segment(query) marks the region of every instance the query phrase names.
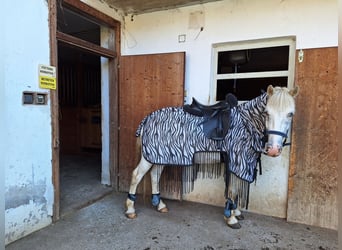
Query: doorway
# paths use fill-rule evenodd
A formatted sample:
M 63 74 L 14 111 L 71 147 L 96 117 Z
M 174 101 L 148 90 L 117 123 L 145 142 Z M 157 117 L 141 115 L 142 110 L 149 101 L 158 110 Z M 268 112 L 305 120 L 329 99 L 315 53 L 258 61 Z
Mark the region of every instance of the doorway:
M 60 44 L 58 47 L 58 69 L 59 87 L 58 91 L 59 103 L 60 152 L 60 212 L 62 216 L 82 207 L 102 197 L 113 190 L 110 186 L 101 184 L 102 160 L 102 132 L 101 125 L 102 121 L 101 88 L 101 57 L 80 50 L 76 48 L 71 48 Z
M 116 189 L 116 166 L 117 136 L 115 132 L 118 126 L 117 109 L 117 72 L 116 68 L 119 45 L 118 36 L 120 27 L 118 22 L 100 12 L 81 2 L 73 0 L 66 0 L 57 6 L 56 1 L 52 1 L 51 6 L 55 6 L 54 10 L 56 14 L 50 13 L 50 30 L 56 30 L 56 37 L 51 46 L 57 50 L 50 53 L 56 57 L 51 64 L 57 66 L 58 74 L 58 95 L 51 95 L 52 110 L 53 122 L 53 140 L 55 144 L 53 155 L 53 177 L 55 190 L 54 205 L 54 220 L 58 220 L 62 216 L 81 208 L 99 199 Z
M 286 37 L 279 37 L 251 40 L 222 43 L 213 45 L 213 54 L 211 91 L 210 100 L 213 102 L 224 99 L 227 93 L 233 93 L 237 98 L 240 103 L 250 100 L 258 96 L 264 91 L 266 91 L 268 85 L 293 88 L 294 84 L 295 60 L 296 37 L 292 36 Z M 274 158 L 261 155 L 262 175 L 259 179 L 257 185 L 250 185 L 250 201 L 249 210 L 255 212 L 271 216 L 286 218 L 287 214 L 288 188 L 288 181 L 290 162 L 290 147 L 285 147 L 280 157 Z

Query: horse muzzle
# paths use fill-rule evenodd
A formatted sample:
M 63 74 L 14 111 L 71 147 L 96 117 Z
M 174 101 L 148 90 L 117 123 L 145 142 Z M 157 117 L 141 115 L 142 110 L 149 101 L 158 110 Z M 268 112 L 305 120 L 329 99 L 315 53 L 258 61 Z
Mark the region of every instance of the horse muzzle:
M 279 132 L 281 131 L 270 130 L 266 130 L 265 133 L 265 143 L 264 154 L 271 157 L 276 157 L 280 155 L 282 151 L 283 146 L 289 145 L 289 143 L 286 143 L 287 135 L 287 133 Z
M 282 146 L 276 145 L 266 144 L 264 153 L 268 156 L 272 157 L 276 157 L 280 155 L 282 151 Z

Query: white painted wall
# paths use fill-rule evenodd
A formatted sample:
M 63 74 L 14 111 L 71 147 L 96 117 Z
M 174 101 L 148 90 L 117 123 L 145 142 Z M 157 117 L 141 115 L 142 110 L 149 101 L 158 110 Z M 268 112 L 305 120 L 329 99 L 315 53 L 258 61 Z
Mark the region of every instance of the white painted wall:
M 1 144 L 6 144 L 2 152 L 1 163 L 5 170 L 5 244 L 22 237 L 51 223 L 53 200 L 52 169 L 51 128 L 50 102 L 46 105 L 22 105 L 22 91 L 36 91 L 49 93 L 49 90 L 39 89 L 38 76 L 38 64 L 44 64 L 49 65 L 49 40 L 48 9 L 46 0 L 38 1 L 2 1 L 1 8 L 3 20 L 1 42 L 1 61 L 3 77 L 1 78 L 3 105 L 1 105 L 1 119 L 0 128 L 4 135 L 1 139 Z
M 109 125 L 110 127 L 109 108 L 109 78 L 108 59 L 101 56 L 101 115 L 102 119 L 101 124 L 102 140 L 101 138 L 102 144 L 102 152 L 101 159 L 102 157 L 101 176 L 101 183 L 107 185 L 111 185 L 110 174 L 110 135 L 109 137 L 110 130 Z M 110 34 L 107 28 L 101 26 L 101 46 L 107 48 L 110 46 L 108 44 L 110 40 L 109 34 Z
M 268 0 L 226 0 L 217 2 L 134 16 L 131 22 L 131 16 L 125 17 L 122 27 L 122 55 L 147 54 L 180 51 L 186 51 L 185 87 L 186 91 L 186 102 L 190 102 L 193 96 L 203 103 L 208 103 L 210 90 L 212 45 L 218 43 L 287 36 L 296 36 L 297 49 L 337 46 L 338 41 L 337 22 L 337 0 L 284 0 L 280 1 Z M 259 176 L 256 185 L 251 184 L 251 190 L 249 210 L 263 214 L 281 217 L 286 217 L 287 198 L 289 149 L 287 148 L 279 158 L 273 158 L 263 157 L 263 175 Z M 195 189 L 192 193 L 185 195 L 184 199 L 221 206 L 224 206 L 224 180 L 221 178 L 217 180 L 198 180 L 195 184 Z M 189 27 L 190 14 L 199 11 L 204 12 L 203 28 L 201 33 L 200 28 L 194 29 Z M 178 42 L 178 36 L 183 34 L 187 37 L 183 44 Z
M 226 0 L 172 10 L 134 16 L 132 22 L 130 16 L 125 17 L 122 32 L 122 54 L 127 55 L 182 51 L 186 51 L 186 73 L 185 77 L 188 103 L 194 95 L 200 101 L 207 102 L 209 93 L 209 84 L 211 77 L 211 54 L 212 44 L 217 43 L 274 37 L 295 35 L 297 40 L 297 48 L 311 48 L 337 46 L 337 0 L 285 0 L 281 1 L 267 0 Z M 198 11 L 204 11 L 204 29 L 198 37 L 199 29 L 189 29 L 189 14 Z M 178 43 L 178 37 L 181 33 L 186 35 L 186 43 Z

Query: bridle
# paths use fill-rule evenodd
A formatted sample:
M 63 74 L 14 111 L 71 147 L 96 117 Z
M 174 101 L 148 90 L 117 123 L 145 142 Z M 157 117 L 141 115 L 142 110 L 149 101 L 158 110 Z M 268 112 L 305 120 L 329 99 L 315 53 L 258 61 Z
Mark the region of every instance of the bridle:
M 266 130 L 265 128 L 264 133 L 264 135 L 262 140 L 263 142 L 263 148 L 265 148 L 265 146 L 268 140 L 268 135 L 272 134 L 282 136 L 283 138 L 283 140 L 282 147 L 291 145 L 291 143 L 287 143 L 286 141 L 288 137 L 287 133 L 288 131 L 285 133 L 280 131 L 274 130 Z M 261 153 L 260 156 L 258 158 L 259 170 L 259 174 L 262 175 L 262 170 L 261 157 Z M 267 154 L 265 150 L 262 151 L 263 154 Z
M 265 145 L 268 140 L 268 135 L 272 135 L 270 134 L 281 136 L 283 138 L 283 142 L 282 146 L 288 146 L 292 144 L 290 142 L 286 142 L 288 137 L 287 132 L 288 134 L 288 130 L 286 133 L 280 131 L 274 130 L 265 130 L 264 133 L 263 142 L 263 146 L 265 146 Z

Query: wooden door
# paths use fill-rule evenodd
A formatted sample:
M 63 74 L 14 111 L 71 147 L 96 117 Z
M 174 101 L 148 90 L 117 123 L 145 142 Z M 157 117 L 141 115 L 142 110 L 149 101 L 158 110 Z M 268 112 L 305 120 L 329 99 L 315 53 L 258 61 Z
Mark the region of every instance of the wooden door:
M 136 141 L 135 132 L 139 124 L 144 117 L 153 111 L 168 106 L 181 106 L 184 102 L 184 82 L 185 52 L 178 52 L 176 53 L 169 53 L 146 55 L 122 56 L 120 60 L 119 85 L 119 125 L 120 123 L 119 137 L 119 191 L 128 191 L 132 172 L 140 159 L 139 153 L 136 147 Z
M 337 160 L 338 152 L 337 129 L 336 123 L 338 111 L 341 107 L 336 106 L 337 94 L 337 86 L 338 52 L 336 47 L 328 48 L 310 49 L 304 50 L 304 61 L 296 64 L 296 82 L 300 89 L 296 102 L 296 113 L 294 118 L 292 142 L 291 166 L 289 176 L 288 221 L 301 223 L 328 228 L 337 229 L 338 223 L 337 197 L 338 183 L 337 179 L 338 173 L 338 165 Z

